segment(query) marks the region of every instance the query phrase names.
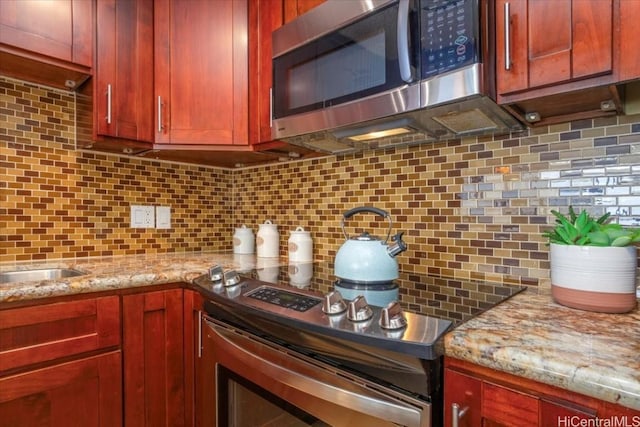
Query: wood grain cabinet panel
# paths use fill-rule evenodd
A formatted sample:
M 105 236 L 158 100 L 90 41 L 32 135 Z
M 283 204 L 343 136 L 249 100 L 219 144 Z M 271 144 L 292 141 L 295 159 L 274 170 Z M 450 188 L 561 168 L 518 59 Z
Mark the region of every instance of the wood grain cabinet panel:
M 497 69 L 497 93 L 503 95 L 534 88 L 557 84 L 613 72 L 613 20 L 614 4 L 613 0 L 594 0 L 588 1 L 562 0 L 552 1 L 497 0 L 496 4 Z
M 92 67 L 93 56 L 93 33 L 92 0 L 49 0 L 45 1 L 1 0 L 0 5 L 0 43 L 9 45 L 35 53 L 76 64 Z
M 71 426 L 86 427 L 116 427 L 122 425 L 121 374 L 121 365 L 120 350 L 104 354 L 76 360 L 6 377 L 0 378 L 0 418 L 2 425 L 9 426 L 67 427 Z
M 120 1 L 116 0 L 97 0 L 96 18 L 98 31 L 96 37 L 97 49 L 94 85 L 94 124 L 98 135 L 135 140 L 152 143 L 155 137 L 153 124 L 155 111 L 153 97 L 154 90 L 153 67 L 153 0 Z
M 123 316 L 123 371 L 124 393 L 124 413 L 125 425 L 134 426 L 185 426 L 184 354 L 183 321 L 183 289 L 175 289 L 122 296 Z
M 0 374 L 6 371 L 110 347 L 118 346 L 120 342 L 120 305 L 118 296 L 87 299 L 6 310 L 0 310 Z
M 197 149 L 205 146 L 248 147 L 248 13 L 246 0 L 141 0 L 137 1 L 97 0 L 97 41 L 98 51 L 94 88 L 94 127 L 96 135 L 107 137 L 114 145 L 133 146 L 139 149 Z
M 597 417 L 601 419 L 627 416 L 627 420 L 632 420 L 634 415 L 639 415 L 636 411 L 596 399 L 524 378 L 450 358 L 445 358 L 444 393 L 445 426 L 452 426 L 452 404 L 457 403 L 462 413 L 458 420 L 458 426 L 494 426 L 511 427 L 538 426 L 543 427 L 563 425 L 592 425 Z

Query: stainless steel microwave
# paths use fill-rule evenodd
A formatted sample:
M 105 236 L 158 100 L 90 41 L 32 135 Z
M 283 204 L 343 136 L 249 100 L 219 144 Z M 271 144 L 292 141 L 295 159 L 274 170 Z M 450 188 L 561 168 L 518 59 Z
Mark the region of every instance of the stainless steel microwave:
M 440 139 L 456 135 L 493 132 L 522 128 L 517 121 L 493 102 L 495 86 L 485 56 L 489 56 L 490 33 L 481 26 L 481 21 L 490 14 L 491 1 L 477 0 L 329 0 L 275 31 L 273 35 L 273 52 L 272 137 L 334 153 L 358 148 L 362 141 L 394 133 L 418 132 L 428 139 Z

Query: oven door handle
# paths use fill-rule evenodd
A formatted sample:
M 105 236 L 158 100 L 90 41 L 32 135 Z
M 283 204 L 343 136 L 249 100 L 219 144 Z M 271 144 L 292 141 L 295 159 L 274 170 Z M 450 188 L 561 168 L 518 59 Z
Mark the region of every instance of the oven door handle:
M 214 335 L 214 349 L 216 349 L 216 361 L 229 369 L 240 371 L 241 375 L 266 389 L 275 382 L 285 385 L 301 393 L 318 398 L 336 405 L 337 403 L 354 411 L 405 426 L 425 427 L 430 425 L 430 406 L 428 402 L 418 402 L 407 395 L 405 401 L 384 395 L 346 378 L 332 373 L 328 370 L 300 358 L 251 339 L 224 325 L 220 325 L 207 319 L 207 324 Z M 308 412 L 309 408 L 300 408 Z M 414 405 L 407 401 L 413 401 Z

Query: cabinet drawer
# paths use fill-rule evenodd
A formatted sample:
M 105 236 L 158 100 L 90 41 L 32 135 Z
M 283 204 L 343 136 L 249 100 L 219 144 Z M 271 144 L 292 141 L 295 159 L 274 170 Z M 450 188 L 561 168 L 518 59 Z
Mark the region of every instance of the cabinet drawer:
M 8 370 L 113 346 L 120 345 L 120 305 L 118 296 L 81 300 L 0 311 L 0 373 Z
M 528 426 L 534 427 L 538 425 L 539 400 L 533 396 L 489 383 L 483 383 L 482 411 L 483 417 L 499 423 L 505 426 L 523 427 Z

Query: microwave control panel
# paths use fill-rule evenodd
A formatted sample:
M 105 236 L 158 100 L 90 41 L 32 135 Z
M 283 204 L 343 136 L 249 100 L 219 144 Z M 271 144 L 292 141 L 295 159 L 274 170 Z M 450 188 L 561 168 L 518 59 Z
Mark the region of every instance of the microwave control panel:
M 422 78 L 425 79 L 478 62 L 479 26 L 479 8 L 477 0 L 421 0 L 420 6 L 421 42 Z

